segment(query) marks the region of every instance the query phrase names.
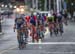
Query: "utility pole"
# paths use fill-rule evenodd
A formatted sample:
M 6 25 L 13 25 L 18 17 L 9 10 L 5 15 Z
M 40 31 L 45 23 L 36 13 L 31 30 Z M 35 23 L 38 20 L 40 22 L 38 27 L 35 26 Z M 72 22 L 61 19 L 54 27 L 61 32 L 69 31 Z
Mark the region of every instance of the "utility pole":
M 36 0 L 36 10 L 38 10 L 38 0 Z
M 51 9 L 51 0 L 49 0 L 49 12 Z
M 59 12 L 59 0 L 55 1 L 57 2 L 57 12 Z
M 45 0 L 44 10 L 46 11 L 47 9 L 47 0 Z
M 56 9 L 56 0 L 54 0 L 54 12 Z
M 32 7 L 34 10 L 35 7 L 34 0 L 32 0 Z
M 61 0 L 59 2 L 59 7 L 61 12 L 62 8 L 62 6 L 61 3 L 62 5 Z

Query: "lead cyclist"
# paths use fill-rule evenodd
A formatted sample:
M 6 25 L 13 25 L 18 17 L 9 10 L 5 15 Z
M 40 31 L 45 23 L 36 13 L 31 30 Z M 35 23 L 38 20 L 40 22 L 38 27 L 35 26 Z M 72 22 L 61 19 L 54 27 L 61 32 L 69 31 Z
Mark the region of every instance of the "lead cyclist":
M 15 19 L 14 30 L 14 32 L 16 28 L 17 32 L 17 38 L 19 45 L 19 49 L 24 48 L 23 39 L 23 26 L 25 22 L 25 20 L 20 16 L 16 18 Z

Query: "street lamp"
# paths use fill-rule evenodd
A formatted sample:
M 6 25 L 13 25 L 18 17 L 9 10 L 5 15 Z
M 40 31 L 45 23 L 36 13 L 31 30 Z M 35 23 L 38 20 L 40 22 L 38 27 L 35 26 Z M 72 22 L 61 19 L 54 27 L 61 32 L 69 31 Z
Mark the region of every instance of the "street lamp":
M 25 12 L 24 8 L 16 8 L 16 12 L 20 14 L 23 14 Z
M 23 8 L 19 11 L 23 12 L 25 10 Z
M 15 5 L 14 8 L 17 8 Z
M 5 5 L 5 8 L 7 8 L 7 5 Z
M 1 7 L 4 7 L 4 4 L 2 4 Z
M 19 8 L 18 8 L 16 8 L 16 12 L 18 12 L 19 14 L 20 10 Z
M 11 8 L 14 6 L 10 5 L 10 9 Z

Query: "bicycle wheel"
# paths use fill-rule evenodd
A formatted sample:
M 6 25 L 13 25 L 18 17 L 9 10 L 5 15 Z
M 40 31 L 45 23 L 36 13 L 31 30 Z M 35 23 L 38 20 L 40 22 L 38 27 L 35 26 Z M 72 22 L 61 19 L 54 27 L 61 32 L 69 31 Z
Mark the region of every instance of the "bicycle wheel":
M 24 48 L 24 44 L 23 33 L 20 32 L 19 41 L 19 49 L 23 49 Z

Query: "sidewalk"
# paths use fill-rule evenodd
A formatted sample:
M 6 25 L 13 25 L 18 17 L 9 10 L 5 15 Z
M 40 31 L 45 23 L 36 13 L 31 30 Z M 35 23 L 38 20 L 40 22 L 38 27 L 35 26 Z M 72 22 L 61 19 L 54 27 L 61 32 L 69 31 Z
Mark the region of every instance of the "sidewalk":
M 4 23 L 5 21 L 5 19 L 1 20 L 1 23 Z M 2 33 L 4 32 L 0 32 L 0 35 L 4 34 Z

